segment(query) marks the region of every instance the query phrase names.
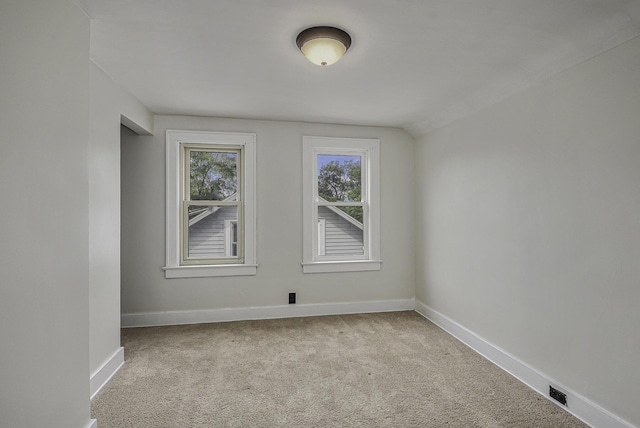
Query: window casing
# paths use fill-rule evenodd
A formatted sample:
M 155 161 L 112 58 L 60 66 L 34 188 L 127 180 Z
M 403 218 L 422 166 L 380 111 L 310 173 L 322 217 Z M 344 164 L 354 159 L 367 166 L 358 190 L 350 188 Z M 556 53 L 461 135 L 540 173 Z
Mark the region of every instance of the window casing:
M 167 250 L 165 272 L 167 278 L 247 275 L 255 275 L 257 270 L 256 255 L 255 172 L 255 134 L 249 134 L 167 130 Z
M 303 137 L 303 228 L 303 273 L 312 273 L 378 270 L 381 268 L 379 237 L 379 141 L 372 139 L 329 138 L 321 137 Z

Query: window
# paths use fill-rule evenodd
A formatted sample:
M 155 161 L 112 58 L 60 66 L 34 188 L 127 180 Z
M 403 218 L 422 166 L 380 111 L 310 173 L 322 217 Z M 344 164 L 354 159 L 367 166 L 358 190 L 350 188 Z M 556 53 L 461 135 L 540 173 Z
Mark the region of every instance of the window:
M 303 137 L 303 181 L 304 191 L 303 214 L 303 273 L 310 273 L 379 270 L 381 266 L 379 239 L 379 141 L 371 139 L 356 139 L 313 137 Z
M 256 225 L 255 212 L 255 134 L 246 134 L 186 131 L 169 131 L 167 133 L 167 249 L 165 273 L 166 278 L 244 275 L 254 275 L 257 270 L 255 236 Z

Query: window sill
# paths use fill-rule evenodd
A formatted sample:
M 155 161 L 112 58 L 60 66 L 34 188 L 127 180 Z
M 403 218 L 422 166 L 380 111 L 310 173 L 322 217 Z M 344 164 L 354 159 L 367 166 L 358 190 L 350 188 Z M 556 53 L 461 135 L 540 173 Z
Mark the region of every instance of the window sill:
M 358 260 L 356 261 L 332 261 L 320 262 L 302 263 L 303 273 L 320 273 L 343 272 L 374 271 L 382 270 L 381 269 L 382 260 Z
M 243 276 L 256 275 L 258 265 L 240 264 L 229 264 L 225 265 L 214 265 L 180 266 L 163 267 L 166 279 L 178 278 L 216 277 L 227 276 Z

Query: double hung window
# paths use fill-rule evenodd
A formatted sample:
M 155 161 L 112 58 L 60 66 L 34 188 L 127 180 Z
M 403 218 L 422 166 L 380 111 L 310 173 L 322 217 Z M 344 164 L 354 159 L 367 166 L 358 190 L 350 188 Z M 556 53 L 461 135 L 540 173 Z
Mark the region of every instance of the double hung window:
M 165 270 L 167 278 L 205 276 L 249 275 L 256 273 L 255 241 L 255 136 L 251 134 L 232 134 L 208 132 L 167 131 L 167 264 Z
M 303 215 L 303 272 L 308 273 L 374 270 L 380 270 L 379 224 L 379 140 L 361 139 L 303 137 L 303 178 L 304 192 Z

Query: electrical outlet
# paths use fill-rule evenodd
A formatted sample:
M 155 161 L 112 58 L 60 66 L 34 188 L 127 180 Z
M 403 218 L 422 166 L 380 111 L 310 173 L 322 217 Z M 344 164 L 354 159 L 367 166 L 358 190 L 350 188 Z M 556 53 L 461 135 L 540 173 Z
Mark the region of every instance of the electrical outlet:
M 566 394 L 561 392 L 553 387 L 549 385 L 549 396 L 557 401 L 563 405 L 567 406 Z
M 289 304 L 295 304 L 296 302 L 296 293 L 289 293 Z

